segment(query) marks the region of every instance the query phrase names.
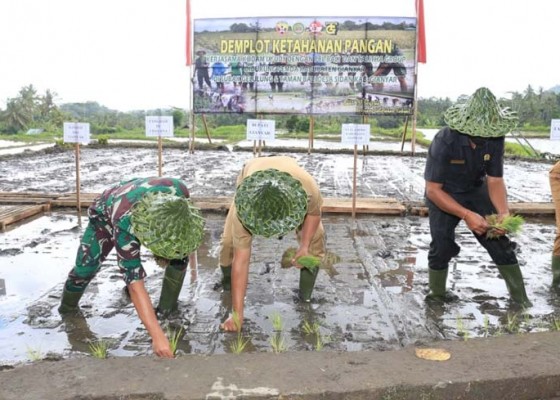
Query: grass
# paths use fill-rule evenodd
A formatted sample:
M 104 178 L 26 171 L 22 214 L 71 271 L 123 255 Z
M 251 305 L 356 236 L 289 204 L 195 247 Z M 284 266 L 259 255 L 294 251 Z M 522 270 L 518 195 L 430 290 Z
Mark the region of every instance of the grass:
M 90 354 L 94 357 L 100 359 L 106 359 L 108 355 L 109 342 L 104 340 L 100 340 L 95 342 L 90 342 L 89 346 Z

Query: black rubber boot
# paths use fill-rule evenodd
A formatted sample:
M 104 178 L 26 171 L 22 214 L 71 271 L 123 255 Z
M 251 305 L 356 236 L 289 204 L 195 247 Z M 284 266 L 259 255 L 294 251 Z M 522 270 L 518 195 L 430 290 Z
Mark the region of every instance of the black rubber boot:
M 299 298 L 305 302 L 310 302 L 312 294 L 314 289 L 316 278 L 318 274 L 320 268 L 317 267 L 312 270 L 305 268 L 300 268 L 299 293 Z
M 552 262 L 551 266 L 552 270 L 552 286 L 560 289 L 560 256 L 558 255 L 553 255 L 552 258 Z
M 165 270 L 159 302 L 157 309 L 158 312 L 168 313 L 177 310 L 178 306 L 178 299 L 186 274 L 186 268 L 179 270 L 170 265 Z
M 524 308 L 532 306 L 532 304 L 528 298 L 526 292 L 524 283 L 519 264 L 514 264 L 510 265 L 506 265 L 498 266 L 498 270 L 505 281 L 509 293 L 512 300 Z
M 453 296 L 449 295 L 446 290 L 446 285 L 448 274 L 448 268 L 443 269 L 439 270 L 429 268 L 429 292 L 425 299 L 432 300 L 445 301 L 449 301 L 453 300 Z
M 223 290 L 226 291 L 230 291 L 231 289 L 231 266 L 220 266 L 220 268 L 222 272 L 222 278 L 221 282 Z
M 61 301 L 61 304 L 58 309 L 59 313 L 63 314 L 67 314 L 78 310 L 78 304 L 84 292 L 72 292 L 64 288 Z

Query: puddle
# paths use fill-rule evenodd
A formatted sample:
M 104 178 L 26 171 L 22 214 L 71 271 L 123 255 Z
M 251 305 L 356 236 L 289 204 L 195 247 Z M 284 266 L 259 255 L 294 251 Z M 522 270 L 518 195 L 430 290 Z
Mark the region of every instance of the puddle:
M 358 215 L 354 221 L 346 215 L 324 215 L 329 250 L 341 258 L 335 269 L 319 273 L 312 303 L 302 304 L 297 299 L 298 270 L 280 268 L 279 253 L 297 244 L 293 236 L 278 240 L 255 239 L 247 294 L 244 336 L 248 341 L 247 351 L 273 351 L 272 340 L 281 336 L 288 351 L 351 351 L 391 349 L 435 339 L 463 340 L 474 337 L 551 330 L 559 313 L 560 298 L 550 290 L 550 255 L 555 232 L 553 218 L 528 219 L 523 231 L 516 239 L 528 293 L 534 304 L 524 315 L 509 306 L 506 287 L 487 255 L 462 224 L 457 231 L 462 250 L 450 272 L 449 285 L 460 300 L 439 307 L 424 302 L 427 285 L 427 254 L 430 238 L 427 217 L 392 217 Z M 102 339 L 110 343 L 109 355 L 132 356 L 152 353 L 150 340 L 126 295 L 113 252 L 81 300 L 82 316 L 62 320 L 56 310 L 65 278 L 73 263 L 80 237 L 86 224 L 85 214 L 78 216 L 74 210 L 56 210 L 27 220 L 0 233 L 0 365 L 11 365 L 47 357 L 52 359 L 82 357 L 89 353 L 89 343 Z M 206 214 L 206 236 L 198 255 L 198 264 L 188 272 L 180 298 L 179 312 L 161 323 L 171 330 L 184 329 L 178 346 L 179 353 L 216 354 L 231 352 L 235 336 L 218 330 L 230 307 L 230 296 L 214 289 L 220 277 L 217 260 L 219 241 L 225 216 L 220 214 Z M 254 155 L 250 152 L 200 151 L 192 154 L 176 149 L 163 149 L 164 174 L 181 177 L 190 185 L 192 197 L 233 196 L 235 177 L 245 161 Z M 393 197 L 401 201 L 422 201 L 423 177 L 424 157 L 377 156 L 359 157 L 357 163 L 357 192 L 359 197 Z M 75 190 L 75 162 L 73 152 L 0 160 L 0 191 L 71 192 Z M 157 152 L 149 149 L 85 149 L 81 153 L 81 191 L 98 192 L 116 181 L 135 176 L 157 175 Z M 314 153 L 310 155 L 297 153 L 292 155 L 318 179 L 325 197 L 351 197 L 354 156 Z M 506 178 L 511 201 L 550 201 L 547 174 L 550 164 L 507 161 Z M 146 285 L 153 302 L 158 300 L 163 272 L 147 252 L 143 256 L 148 274 Z M 276 330 L 273 323 L 274 315 L 281 315 L 282 330 Z M 305 330 L 315 327 L 314 334 Z

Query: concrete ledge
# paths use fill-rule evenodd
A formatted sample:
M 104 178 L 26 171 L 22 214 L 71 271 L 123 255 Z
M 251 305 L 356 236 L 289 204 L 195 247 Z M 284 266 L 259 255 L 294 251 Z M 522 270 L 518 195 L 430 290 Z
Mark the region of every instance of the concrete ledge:
M 133 399 L 277 399 L 436 400 L 462 399 L 466 400 L 513 399 L 517 400 L 560 399 L 560 332 L 548 332 L 461 341 L 441 341 L 423 346 L 444 348 L 452 353 L 449 361 L 429 361 L 416 358 L 413 345 L 398 351 L 376 352 L 313 352 L 233 354 L 207 356 L 189 355 L 172 360 L 163 360 L 150 357 L 114 358 L 99 360 L 87 357 L 53 362 L 44 361 L 0 372 L 0 400 Z

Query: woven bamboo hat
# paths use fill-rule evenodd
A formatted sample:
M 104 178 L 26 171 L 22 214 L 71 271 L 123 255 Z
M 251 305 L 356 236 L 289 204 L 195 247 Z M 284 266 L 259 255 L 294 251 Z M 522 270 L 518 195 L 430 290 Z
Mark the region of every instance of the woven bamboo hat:
M 463 102 L 460 102 L 447 109 L 444 115 L 444 120 L 449 127 L 462 133 L 472 136 L 484 137 L 488 138 L 505 136 L 509 132 L 516 127 L 518 120 L 517 113 L 513 111 L 508 107 L 501 107 L 492 92 L 485 87 L 481 87 L 472 95 Z
M 176 196 L 172 194 L 159 192 L 150 192 L 145 194 L 141 200 L 134 205 L 131 214 L 132 231 L 141 243 L 155 255 L 168 260 L 183 259 L 199 247 L 203 239 L 204 220 L 198 208 L 194 207 L 188 198 Z
M 234 201 L 238 218 L 247 230 L 252 234 L 266 237 L 281 236 L 295 229 L 302 224 L 307 212 L 308 197 L 300 181 L 294 178 L 288 173 L 273 169 L 265 169 L 254 173 L 244 179 L 237 189 Z

